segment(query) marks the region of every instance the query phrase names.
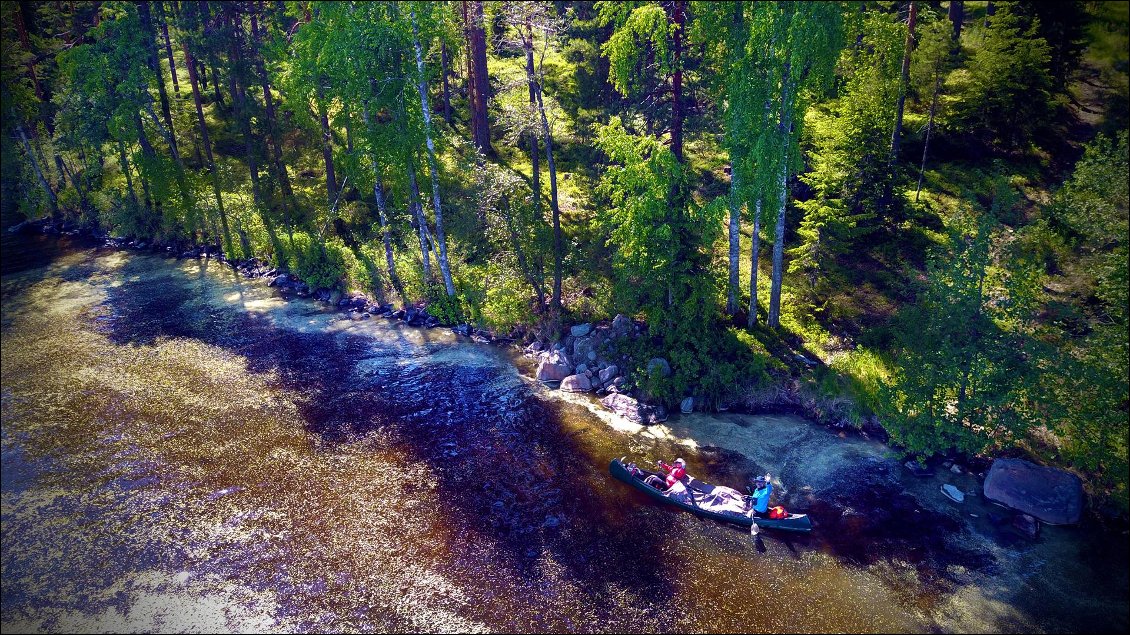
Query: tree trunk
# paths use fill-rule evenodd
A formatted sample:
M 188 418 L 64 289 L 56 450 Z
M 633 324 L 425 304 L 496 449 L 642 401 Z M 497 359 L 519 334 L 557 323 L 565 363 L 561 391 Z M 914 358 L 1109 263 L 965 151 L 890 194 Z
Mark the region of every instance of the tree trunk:
M 791 138 L 793 95 L 797 87 L 793 85 L 790 76 L 790 65 L 786 63 L 782 78 L 782 87 L 781 111 L 778 130 L 783 148 L 778 179 L 778 209 L 772 263 L 771 293 L 767 324 L 772 328 L 779 328 L 780 296 L 782 284 L 785 223 L 785 216 L 788 193 L 788 155 Z
M 322 151 L 325 165 L 328 205 L 333 206 L 338 194 L 338 187 L 336 180 L 334 166 L 332 140 L 332 132 L 328 120 L 328 113 L 322 88 L 319 81 L 316 91 L 316 102 L 319 120 L 322 132 Z
M 147 64 L 156 76 L 160 102 L 165 126 L 168 132 L 166 139 L 170 146 L 171 153 L 174 157 L 179 156 L 175 139 L 175 132 L 171 115 L 170 104 L 167 94 L 163 72 L 158 61 L 157 39 L 150 9 L 150 3 L 146 1 L 138 4 L 139 14 L 146 40 L 146 54 Z
M 276 178 L 282 190 L 285 202 L 283 206 L 283 219 L 289 236 L 293 239 L 293 225 L 291 219 L 291 210 L 297 207 L 296 202 L 287 171 L 282 159 L 281 143 L 278 138 L 278 130 L 273 98 L 271 93 L 269 79 L 261 52 L 260 42 L 262 33 L 259 28 L 256 13 L 251 13 L 251 20 L 253 51 L 256 69 L 258 73 L 262 87 L 264 99 L 264 109 L 268 131 L 267 139 Z M 259 10 L 263 8 L 260 3 Z
M 224 209 L 219 180 L 219 175 L 215 165 L 209 139 L 206 122 L 203 111 L 200 91 L 195 68 L 194 60 L 186 44 L 182 48 L 185 55 L 185 64 L 189 71 L 190 84 L 192 89 L 199 127 L 208 163 L 212 176 L 212 183 L 222 230 L 221 237 L 225 254 L 231 254 L 231 238 L 226 213 Z
M 214 94 L 216 103 L 220 108 L 224 107 L 224 102 L 220 88 L 220 83 L 218 70 L 216 61 L 212 61 L 211 66 L 212 82 L 214 90 Z
M 493 152 L 490 140 L 489 123 L 487 113 L 487 106 L 489 98 L 489 81 L 487 69 L 487 55 L 482 0 L 474 0 L 469 3 L 465 0 L 464 5 L 465 26 L 468 45 L 468 62 L 469 74 L 468 81 L 470 106 L 472 110 L 472 137 L 477 149 L 488 155 Z
M 916 24 L 917 6 L 913 0 L 909 4 L 909 13 L 907 23 L 908 30 L 905 42 L 904 55 L 902 62 L 901 74 L 897 104 L 896 117 L 892 136 L 889 163 L 892 167 L 897 164 L 898 155 L 900 147 L 901 133 L 905 102 L 908 85 L 912 51 L 915 45 L 914 32 Z
M 430 238 L 426 220 L 424 215 L 415 167 L 415 158 L 410 151 L 407 163 L 410 191 L 410 211 L 416 219 L 422 257 L 423 271 L 425 282 L 430 284 L 431 280 L 430 249 Z
M 532 27 L 530 19 L 527 17 L 524 24 L 526 32 L 523 42 L 526 58 L 526 70 L 529 93 L 530 115 L 534 116 L 533 111 L 537 109 L 537 85 L 534 65 Z M 536 218 L 541 219 L 540 204 L 540 155 L 537 132 L 531 127 L 529 136 L 532 167 L 531 177 L 532 197 L 533 206 Z
M 504 198 L 499 205 L 499 209 L 503 216 L 511 239 L 511 243 L 518 261 L 519 268 L 534 292 L 538 302 L 539 311 L 545 308 L 545 294 L 542 283 L 530 269 L 524 251 L 521 247 L 520 239 L 511 217 L 508 201 Z
M 29 141 L 22 124 L 17 124 L 15 127 L 17 134 L 32 164 L 33 169 L 50 203 L 53 218 L 58 217 L 58 205 L 57 196 L 46 179 L 39 163 L 34 154 Z
M 164 11 L 163 2 L 159 1 L 156 4 L 158 11 L 158 18 L 162 33 L 170 71 L 174 92 L 179 95 L 179 85 L 170 37 L 168 31 L 167 16 Z
M 940 89 L 941 76 L 940 71 L 936 71 L 934 87 L 926 130 L 926 134 L 920 170 L 915 197 L 915 202 L 918 203 L 924 174 L 924 168 L 926 161 L 929 143 L 932 131 Z
M 372 156 L 374 175 L 374 196 L 381 230 L 387 268 L 389 273 L 390 281 L 394 289 L 401 298 L 402 304 L 406 305 L 408 301 L 401 281 L 397 273 L 394 257 L 390 227 L 387 218 L 386 199 L 384 195 L 379 163 L 376 156 Z M 367 105 L 362 110 L 363 121 L 367 128 L 371 126 Z
M 435 218 L 436 234 L 439 250 L 439 264 L 448 296 L 455 296 L 455 290 L 449 266 L 443 222 L 442 209 L 438 179 L 438 170 L 431 130 L 431 114 L 428 102 L 427 90 L 418 25 L 415 11 L 411 11 L 410 16 L 412 21 L 416 62 L 418 74 L 417 81 L 417 89 L 419 93 L 423 113 L 425 137 L 433 194 L 433 203 Z M 479 8 L 481 17 L 481 2 Z
M 41 105 L 44 100 L 44 94 L 35 70 L 35 61 L 36 57 L 31 47 L 23 14 L 24 8 L 23 3 L 18 3 L 15 13 L 16 17 L 16 26 L 19 40 L 27 56 L 26 66 L 31 80 L 36 97 Z
M 447 124 L 451 124 L 452 119 L 450 99 L 450 85 L 449 81 L 450 69 L 450 60 L 446 42 L 443 42 L 441 52 L 442 78 L 443 93 L 444 119 Z
M 996 7 L 995 2 L 990 0 L 986 4 L 986 12 L 985 16 L 984 25 L 986 27 L 990 26 L 991 18 L 995 15 Z
M 963 2 L 958 0 L 951 0 L 949 3 L 948 16 L 953 25 L 953 41 L 959 41 L 964 17 L 964 11 Z
M 760 194 L 756 199 L 755 203 L 754 220 L 752 238 L 750 282 L 750 300 L 748 320 L 748 327 L 752 328 L 757 323 L 758 295 L 758 270 L 759 266 L 760 226 L 762 204 Z
M 560 213 L 552 136 L 547 117 L 540 83 L 535 82 L 535 89 L 546 150 L 550 181 L 550 197 L 554 242 L 554 275 L 553 292 L 551 305 L 559 313 L 562 307 L 561 300 L 562 274 L 564 249 L 563 236 L 560 221 Z
M 135 209 L 140 209 L 138 198 L 134 186 L 127 156 L 123 142 L 119 140 L 117 144 L 119 152 L 119 164 L 127 183 L 127 189 Z
M 681 164 L 684 160 L 683 153 L 683 118 L 682 60 L 684 28 L 686 17 L 686 1 L 678 0 L 672 3 L 672 8 L 671 20 L 674 25 L 672 54 L 673 58 L 672 97 L 671 148 L 675 157 Z
M 739 284 L 740 225 L 741 204 L 739 193 L 739 180 L 738 173 L 733 161 L 731 161 L 731 179 L 729 229 L 729 279 L 727 293 L 726 313 L 733 316 L 737 309 L 737 291 Z

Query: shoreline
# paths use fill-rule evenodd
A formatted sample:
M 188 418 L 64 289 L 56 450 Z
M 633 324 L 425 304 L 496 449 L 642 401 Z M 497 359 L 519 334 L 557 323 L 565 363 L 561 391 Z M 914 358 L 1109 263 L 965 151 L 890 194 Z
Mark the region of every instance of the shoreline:
M 571 392 L 560 389 L 560 380 L 546 382 L 535 377 L 538 351 L 553 351 L 553 343 L 547 343 L 544 350 L 523 346 L 533 327 L 519 328 L 505 336 L 466 324 L 444 325 L 427 312 L 427 305 L 421 302 L 399 309 L 375 301 L 366 294 L 354 292 L 348 294 L 332 289 L 314 289 L 283 268 L 274 268 L 258 259 L 232 260 L 225 257 L 218 246 L 206 245 L 183 250 L 177 247 L 113 237 L 60 223 L 56 225 L 47 218 L 22 222 L 4 229 L 14 235 L 28 232 L 75 238 L 92 248 L 145 252 L 175 259 L 215 259 L 246 279 L 265 280 L 268 287 L 276 287 L 282 300 L 310 299 L 359 321 L 380 317 L 416 328 L 442 328 L 481 344 L 489 344 L 506 351 L 522 378 L 538 383 L 558 401 L 576 403 L 576 395 L 586 399 L 590 412 L 602 418 L 615 417 L 624 422 L 615 429 L 625 431 L 624 426 L 645 428 L 669 421 L 667 409 L 637 398 L 641 411 L 659 409 L 659 415 L 638 423 L 600 404 L 601 396 L 619 392 L 591 390 Z M 713 412 L 695 407 L 691 413 L 672 410 L 669 416 L 796 416 L 843 439 L 855 436 L 882 444 L 888 452 L 901 454 L 899 469 L 914 474 L 904 463 L 908 457 L 900 448 L 891 444 L 888 435 L 876 416 L 870 415 L 857 426 L 843 418 L 830 417 L 817 403 L 819 397 L 805 393 L 798 378 L 790 374 L 755 392 L 748 390 L 742 397 Z M 982 486 L 989 468 L 996 458 L 1028 458 L 1023 452 L 1015 451 L 992 457 L 951 455 L 930 457 L 925 463 L 931 474 L 951 470 L 976 475 Z M 1130 534 L 1130 528 L 1123 519 L 1109 519 L 1087 498 L 1084 513 L 1077 525 L 1094 525 L 1108 531 Z M 1023 512 L 1003 507 L 1012 515 L 1001 524 L 1008 524 Z M 589 324 L 593 329 L 610 327 L 608 320 Z M 1029 532 L 1028 538 L 1037 540 L 1041 523 L 1037 520 L 1035 534 Z M 563 326 L 561 331 L 569 338 L 570 326 Z M 638 324 L 635 329 L 637 337 L 641 328 Z

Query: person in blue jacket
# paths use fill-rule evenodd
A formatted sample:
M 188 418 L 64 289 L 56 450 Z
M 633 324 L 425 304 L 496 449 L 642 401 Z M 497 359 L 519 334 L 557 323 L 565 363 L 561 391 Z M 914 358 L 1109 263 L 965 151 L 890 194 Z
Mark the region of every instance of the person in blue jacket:
M 753 516 L 766 516 L 768 512 L 770 498 L 772 491 L 771 475 L 768 472 L 766 475 L 757 477 L 751 499 L 751 505 Z
M 759 528 L 755 518 L 768 516 L 769 502 L 772 491 L 771 475 L 768 472 L 766 475 L 757 477 L 754 483 L 755 488 L 750 497 L 750 517 L 752 521 L 750 529 L 751 535 L 756 537 L 759 532 Z

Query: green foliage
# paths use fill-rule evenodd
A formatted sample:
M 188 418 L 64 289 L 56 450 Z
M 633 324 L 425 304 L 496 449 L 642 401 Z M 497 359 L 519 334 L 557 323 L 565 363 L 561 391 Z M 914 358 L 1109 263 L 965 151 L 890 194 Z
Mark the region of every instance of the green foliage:
M 666 307 L 671 301 L 672 287 L 678 283 L 682 261 L 679 253 L 702 244 L 682 242 L 683 235 L 697 228 L 685 209 L 672 209 L 670 198 L 684 176 L 682 167 L 671 152 L 653 137 L 632 135 L 624 129 L 618 117 L 614 117 L 607 126 L 597 126 L 597 145 L 609 156 L 610 164 L 602 174 L 597 193 L 607 198 L 609 205 L 601 221 L 609 231 L 608 246 L 616 246 L 612 264 L 617 275 L 619 293 L 634 307 L 641 307 L 651 319 L 662 319 Z
M 808 279 L 810 290 L 818 294 L 817 281 L 827 281 L 830 277 L 818 275 L 832 265 L 835 259 L 876 228 L 879 214 L 892 212 L 884 199 L 893 179 L 889 162 L 890 139 L 899 95 L 900 70 L 906 32 L 905 26 L 882 14 L 871 13 L 863 21 L 860 44 L 845 50 L 841 58 L 841 66 L 846 77 L 841 96 L 824 107 L 810 111 L 807 129 L 812 148 L 809 154 L 811 169 L 799 178 L 814 190 L 814 197 L 797 205 L 804 211 L 804 218 L 798 231 L 802 242 L 791 251 L 790 272 L 803 272 Z
M 937 253 L 929 267 L 928 282 L 917 303 L 904 309 L 899 321 L 899 367 L 893 374 L 883 397 L 887 407 L 886 427 L 894 440 L 911 452 L 928 454 L 953 450 L 975 454 L 991 447 L 1006 447 L 1022 436 L 1034 420 L 1032 357 L 1040 352 L 1029 331 L 1037 299 L 1029 282 L 1034 276 L 1012 275 L 995 267 L 994 249 L 1001 244 L 1000 231 L 993 213 L 978 212 L 971 204 L 950 225 L 950 247 Z M 994 200 L 993 211 L 1010 206 L 1016 196 L 1001 185 Z
M 313 289 L 322 288 L 336 288 L 346 272 L 345 260 L 347 249 L 338 239 L 328 240 L 324 243 L 302 231 L 295 231 L 293 238 L 292 248 L 288 254 L 287 267 L 294 272 Z
M 602 51 L 609 61 L 610 67 L 609 79 L 618 91 L 626 95 L 642 88 L 642 82 L 650 60 L 656 72 L 664 76 L 674 71 L 669 41 L 675 25 L 669 23 L 665 9 L 655 4 L 645 4 L 632 9 L 603 47 Z
M 464 322 L 466 313 L 463 306 L 463 300 L 459 294 L 453 296 L 447 294 L 443 285 L 434 284 L 427 287 L 427 307 L 429 314 L 437 318 L 442 324 L 451 325 Z
M 481 306 L 481 323 L 492 330 L 505 333 L 520 325 L 535 324 L 537 317 L 532 309 L 534 305 L 525 282 L 494 263 L 489 263 L 484 278 L 486 288 Z
M 1130 293 L 1127 271 L 1130 241 L 1128 223 L 1128 185 L 1125 177 L 1130 167 L 1127 131 L 1123 131 L 1115 140 L 1100 136 L 1090 145 L 1052 206 L 1053 217 L 1062 223 L 1084 274 L 1082 292 L 1086 298 L 1061 325 L 1065 331 L 1048 334 L 1058 340 L 1057 355 L 1045 370 L 1044 385 L 1054 430 L 1059 434 L 1065 458 L 1095 474 L 1095 480 L 1125 512 L 1129 506 L 1127 491 L 1127 446 L 1130 363 L 1130 336 L 1128 332 L 1127 298 Z
M 1049 73 L 1050 53 L 1047 42 L 1038 34 L 1038 24 L 1029 23 L 1010 6 L 1004 3 L 986 27 L 972 27 L 970 37 L 974 45 L 966 65 L 969 79 L 955 113 L 956 125 L 978 137 L 999 143 L 1006 147 L 1025 147 L 1038 127 L 1046 122 L 1050 112 L 1050 91 L 1052 83 Z

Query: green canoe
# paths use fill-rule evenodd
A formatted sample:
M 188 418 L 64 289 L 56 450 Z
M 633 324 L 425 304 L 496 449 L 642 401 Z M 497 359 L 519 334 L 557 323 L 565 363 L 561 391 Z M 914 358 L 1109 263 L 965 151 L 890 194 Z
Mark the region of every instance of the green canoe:
M 656 500 L 673 505 L 699 516 L 746 527 L 750 527 L 753 521 L 749 514 L 713 511 L 700 505 L 686 502 L 668 497 L 665 493 L 645 483 L 643 479 L 650 475 L 655 475 L 664 480 L 665 475 L 637 467 L 639 474 L 633 476 L 623 458 L 611 460 L 609 467 L 610 474 L 615 478 L 632 486 Z M 791 514 L 779 519 L 763 517 L 756 518 L 758 527 L 762 528 L 805 533 L 812 531 L 813 523 L 807 514 Z M 713 493 L 715 486 L 696 479 L 688 475 L 684 481 L 685 485 L 696 494 L 696 498 Z

